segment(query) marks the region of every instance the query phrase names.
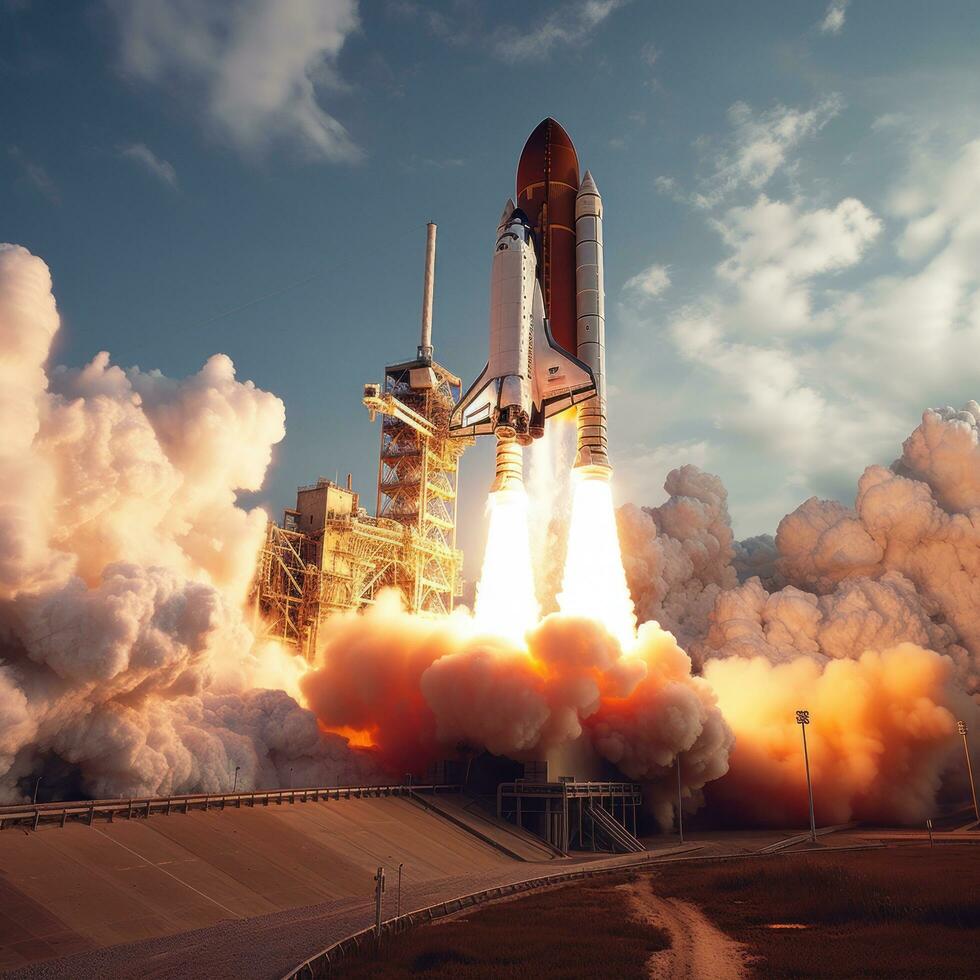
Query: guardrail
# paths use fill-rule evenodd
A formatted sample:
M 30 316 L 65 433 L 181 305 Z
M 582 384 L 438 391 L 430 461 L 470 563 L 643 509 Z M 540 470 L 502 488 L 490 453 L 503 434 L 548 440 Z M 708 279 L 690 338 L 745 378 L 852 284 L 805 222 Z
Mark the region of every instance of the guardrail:
M 337 787 L 313 787 L 279 790 L 264 790 L 226 794 L 186 794 L 178 796 L 108 800 L 78 801 L 0 806 L 0 831 L 9 826 L 29 826 L 36 831 L 41 823 L 58 823 L 62 828 L 70 821 L 92 825 L 98 816 L 111 823 L 116 817 L 147 818 L 153 814 L 187 813 L 191 811 L 276 805 L 371 797 L 392 796 L 411 797 L 412 793 L 460 792 L 459 785 L 441 784 L 418 785 L 389 784 L 381 785 Z
M 432 905 L 386 921 L 382 925 L 382 936 L 393 936 L 470 907 L 551 885 L 625 872 L 644 870 L 667 860 L 681 861 L 702 860 L 719 863 L 757 857 L 776 859 L 785 856 L 788 852 L 764 850 L 755 852 L 740 851 L 725 854 L 701 855 L 693 854 L 704 847 L 700 844 L 689 844 L 658 852 L 648 852 L 646 857 L 614 864 L 604 864 L 600 867 L 546 875 L 484 890 Z M 297 966 L 284 976 L 281 980 L 304 980 L 331 976 L 332 967 L 347 957 L 379 939 L 375 926 L 369 926 L 334 943 Z M 846 851 L 876 849 L 887 845 L 882 843 L 846 846 L 805 852 L 811 856 Z
M 476 892 L 440 903 L 390 919 L 382 924 L 382 936 L 393 936 L 470 907 L 516 894 L 566 882 L 585 879 L 630 868 L 613 867 L 560 873 L 521 881 Z M 378 940 L 377 929 L 371 926 L 339 941 L 307 960 L 285 975 L 284 980 L 302 980 L 329 976 L 333 966 L 351 954 Z

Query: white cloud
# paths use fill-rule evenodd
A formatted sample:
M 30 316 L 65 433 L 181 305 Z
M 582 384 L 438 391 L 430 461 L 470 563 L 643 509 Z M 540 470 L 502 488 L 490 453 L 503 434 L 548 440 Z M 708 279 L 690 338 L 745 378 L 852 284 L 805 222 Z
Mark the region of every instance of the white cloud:
M 692 464 L 701 468 L 707 466 L 711 455 L 711 444 L 704 438 L 661 443 L 651 447 L 636 445 L 617 455 L 614 486 L 617 503 L 634 502 L 647 506 L 658 504 L 667 498 L 662 488 L 666 476 L 672 469 L 685 464 Z
M 556 48 L 583 44 L 597 27 L 603 23 L 615 10 L 624 5 L 627 0 L 579 0 L 574 4 L 561 4 L 535 26 L 521 29 L 511 27 L 498 32 L 493 48 L 497 55 L 505 60 L 513 62 L 546 57 Z
M 356 0 L 290 0 L 287 6 L 272 0 L 236 0 L 214 5 L 200 0 L 105 0 L 119 21 L 123 69 L 146 81 L 162 85 L 172 85 L 203 102 L 207 118 L 231 141 L 249 152 L 263 149 L 276 138 L 292 141 L 312 156 L 333 161 L 354 161 L 362 154 L 342 124 L 321 106 L 317 89 L 341 87 L 336 61 L 348 36 L 358 28 Z
M 134 143 L 124 147 L 119 151 L 122 156 L 135 161 L 154 177 L 173 188 L 177 188 L 177 177 L 175 169 L 171 163 L 159 157 L 148 147 L 142 143 Z
M 624 286 L 625 290 L 637 293 L 645 297 L 653 298 L 661 295 L 671 284 L 668 265 L 652 264 L 647 268 L 628 279 Z
M 713 172 L 706 182 L 704 190 L 694 196 L 693 203 L 700 207 L 709 208 L 718 204 L 726 195 L 739 188 L 761 189 L 787 161 L 787 157 L 801 142 L 817 133 L 842 111 L 844 104 L 840 95 L 832 94 L 822 99 L 809 109 L 803 110 L 778 104 L 769 110 L 757 112 L 744 102 L 734 103 L 727 112 L 732 131 L 725 147 L 713 159 Z
M 928 157 L 919 142 L 910 146 L 907 172 L 891 176 L 880 189 L 888 224 L 858 200 L 848 197 L 834 206 L 815 207 L 801 197 L 781 202 L 760 194 L 753 205 L 731 208 L 707 224 L 719 233 L 727 252 L 697 304 L 668 312 L 667 344 L 658 344 L 655 358 L 627 365 L 619 384 L 642 389 L 641 406 L 652 398 L 658 410 L 629 428 L 630 457 L 643 458 L 643 446 L 698 441 L 706 418 L 713 424 L 710 467 L 729 484 L 740 534 L 770 531 L 781 512 L 812 492 L 847 499 L 855 478 L 869 462 L 890 463 L 896 445 L 925 404 L 957 404 L 976 396 L 976 358 L 980 345 L 980 139 L 951 150 L 942 144 Z M 628 343 L 630 349 L 661 330 L 651 316 L 635 312 Z M 864 273 L 861 263 L 874 243 L 876 264 Z M 848 270 L 842 284 L 819 278 Z
M 785 332 L 821 328 L 821 323 L 812 316 L 811 278 L 855 265 L 880 232 L 882 223 L 861 201 L 849 197 L 834 207 L 805 211 L 800 204 L 773 201 L 761 194 L 753 206 L 731 208 L 722 219 L 712 222 L 732 253 L 715 269 L 720 279 L 733 283 L 737 289 L 738 306 L 731 311 L 744 330 L 758 333 Z
M 650 67 L 654 67 L 658 61 L 661 53 L 659 49 L 651 42 L 644 45 L 640 52 L 642 60 Z
M 936 180 L 933 186 L 921 185 L 901 231 L 895 237 L 894 248 L 906 265 L 888 274 L 878 276 L 840 298 L 836 311 L 841 331 L 827 354 L 828 368 L 858 387 L 872 385 L 880 397 L 898 400 L 910 407 L 941 401 L 962 401 L 975 393 L 977 352 L 980 348 L 980 140 L 974 140 L 961 147 L 952 160 L 932 159 L 930 170 Z
M 844 25 L 849 0 L 831 0 L 828 6 L 823 20 L 820 25 L 821 32 L 835 35 L 840 33 Z
M 29 158 L 19 146 L 13 145 L 8 148 L 9 156 L 21 169 L 27 181 L 40 193 L 52 203 L 56 204 L 60 203 L 60 195 L 57 185 L 42 165 Z

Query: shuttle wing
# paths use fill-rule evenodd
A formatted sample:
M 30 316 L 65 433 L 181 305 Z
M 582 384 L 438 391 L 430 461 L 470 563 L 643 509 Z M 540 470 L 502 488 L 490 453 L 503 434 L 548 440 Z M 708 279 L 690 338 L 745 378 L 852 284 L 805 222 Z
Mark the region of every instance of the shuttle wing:
M 547 319 L 536 317 L 533 344 L 533 388 L 535 405 L 542 410 L 545 418 L 552 416 L 595 395 L 597 390 L 593 372 L 585 363 L 558 346 L 553 337 Z
M 489 362 L 454 409 L 450 419 L 449 430 L 452 435 L 461 436 L 491 434 L 494 430 L 494 414 L 499 404 L 500 378 L 488 378 Z

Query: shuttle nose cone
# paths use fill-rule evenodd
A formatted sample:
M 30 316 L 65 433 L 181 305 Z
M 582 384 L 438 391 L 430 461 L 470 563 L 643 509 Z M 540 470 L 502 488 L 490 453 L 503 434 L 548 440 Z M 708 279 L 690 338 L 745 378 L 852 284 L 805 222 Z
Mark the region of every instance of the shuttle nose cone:
M 505 228 L 515 210 L 516 206 L 512 198 L 508 198 L 500 218 L 497 228 L 498 236 Z

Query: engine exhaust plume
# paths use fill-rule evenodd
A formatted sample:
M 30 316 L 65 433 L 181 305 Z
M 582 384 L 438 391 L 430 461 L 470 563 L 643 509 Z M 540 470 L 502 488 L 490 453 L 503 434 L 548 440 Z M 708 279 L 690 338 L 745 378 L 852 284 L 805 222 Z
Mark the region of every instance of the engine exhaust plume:
M 558 604 L 562 612 L 593 619 L 603 624 L 625 650 L 631 648 L 635 640 L 636 620 L 633 603 L 625 576 L 610 485 L 608 478 L 598 479 L 575 472 L 573 476 L 573 499 L 563 582 Z
M 530 551 L 527 495 L 522 484 L 492 493 L 488 497 L 487 509 L 489 518 L 488 534 L 480 580 L 477 589 L 474 616 L 477 627 L 487 633 L 500 635 L 520 644 L 527 631 L 538 622 L 540 610 L 536 597 Z

